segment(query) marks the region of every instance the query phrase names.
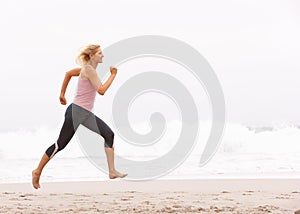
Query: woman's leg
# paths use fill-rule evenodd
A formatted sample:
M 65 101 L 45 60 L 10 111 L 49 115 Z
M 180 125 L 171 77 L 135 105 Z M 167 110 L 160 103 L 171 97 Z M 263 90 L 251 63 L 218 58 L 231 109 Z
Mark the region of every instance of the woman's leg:
M 114 149 L 113 145 L 114 141 L 114 134 L 113 132 L 107 124 L 102 120 L 96 116 L 92 113 L 91 113 L 87 120 L 83 122 L 82 126 L 83 125 L 92 131 L 96 133 L 97 133 L 103 137 L 105 142 L 104 143 L 105 151 L 107 159 L 108 166 L 109 172 L 109 178 L 111 179 L 118 178 L 122 178 L 128 175 L 119 172 L 115 169 L 114 158 Z
M 123 178 L 127 176 L 129 174 L 124 174 L 116 170 L 114 166 L 114 148 L 105 148 L 105 152 L 107 157 L 107 159 L 109 170 L 109 178 L 112 179 L 119 178 Z
M 72 106 L 70 105 L 67 109 L 65 115 L 65 119 L 58 138 L 57 142 L 50 146 L 43 155 L 36 169 L 32 171 L 32 183 L 34 188 L 40 188 L 39 181 L 42 171 L 45 166 L 54 155 L 58 152 L 65 148 L 66 146 L 72 138 L 75 133 L 75 132 L 78 127 L 78 125 L 74 126 L 72 116 Z
M 47 153 L 44 153 L 39 163 L 38 167 L 34 170 L 32 172 L 32 183 L 34 188 L 36 189 L 40 188 L 39 180 L 40 178 L 41 173 L 44 167 L 48 162 L 51 159 L 45 154 Z

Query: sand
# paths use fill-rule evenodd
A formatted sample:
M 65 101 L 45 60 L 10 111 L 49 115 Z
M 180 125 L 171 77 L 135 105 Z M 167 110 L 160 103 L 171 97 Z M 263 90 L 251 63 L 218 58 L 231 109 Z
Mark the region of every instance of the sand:
M 221 213 L 295 213 L 295 211 L 300 210 L 300 179 L 214 179 L 206 180 L 163 180 L 141 181 L 111 180 L 96 182 L 72 182 L 50 183 L 41 183 L 41 189 L 36 190 L 32 188 L 31 183 L 4 184 L 0 184 L 0 213 L 109 213 Z

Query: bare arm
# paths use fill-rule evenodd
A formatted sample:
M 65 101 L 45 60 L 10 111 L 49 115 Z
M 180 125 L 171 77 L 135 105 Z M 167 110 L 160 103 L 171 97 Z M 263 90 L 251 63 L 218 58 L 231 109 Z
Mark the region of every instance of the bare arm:
M 107 80 L 103 85 L 101 83 L 101 85 L 97 91 L 99 94 L 104 95 L 104 94 L 110 86 L 114 79 L 116 75 L 117 74 L 111 74 L 109 78 Z
M 67 72 L 66 71 L 65 77 L 62 84 L 61 89 L 60 98 L 60 102 L 62 105 L 66 105 L 67 103 L 66 99 L 65 98 L 65 93 L 69 82 L 72 76 L 79 76 L 81 68 L 76 68 L 71 70 Z
M 93 69 L 89 69 L 87 70 L 88 78 L 91 82 L 94 87 L 100 95 L 104 95 L 106 91 L 107 91 L 114 79 L 117 73 L 117 68 L 113 67 L 110 67 L 111 74 L 104 84 L 102 84 L 95 70 Z

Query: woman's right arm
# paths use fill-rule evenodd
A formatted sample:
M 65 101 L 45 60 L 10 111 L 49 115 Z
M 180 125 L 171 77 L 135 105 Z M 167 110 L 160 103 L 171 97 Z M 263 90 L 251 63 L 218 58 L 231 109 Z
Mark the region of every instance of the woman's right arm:
M 61 89 L 60 98 L 60 102 L 62 105 L 66 105 L 67 103 L 66 99 L 65 98 L 65 93 L 69 82 L 72 76 L 79 76 L 80 74 L 81 68 L 76 68 L 71 70 L 67 72 L 66 71 L 65 77 L 62 84 Z

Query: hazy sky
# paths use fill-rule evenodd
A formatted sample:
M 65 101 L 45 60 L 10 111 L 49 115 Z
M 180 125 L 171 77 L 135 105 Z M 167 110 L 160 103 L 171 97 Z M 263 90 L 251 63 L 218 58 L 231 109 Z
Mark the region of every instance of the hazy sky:
M 0 91 L 1 103 L 1 122 L 0 131 L 23 129 L 29 129 L 42 126 L 52 128 L 56 128 L 61 124 L 66 106 L 60 105 L 58 100 L 61 84 L 64 77 L 64 73 L 76 65 L 74 60 L 79 48 L 90 43 L 98 43 L 104 48 L 116 42 L 130 37 L 148 34 L 162 35 L 176 38 L 189 44 L 195 48 L 206 58 L 213 68 L 221 83 L 224 91 L 227 109 L 227 121 L 248 124 L 262 124 L 285 123 L 300 125 L 299 111 L 300 107 L 299 93 L 300 71 L 299 57 L 300 43 L 300 3 L 296 0 L 248 0 L 176 1 L 172 0 L 132 1 L 114 1 L 84 0 L 60 1 L 56 0 L 48 1 L 26 0 L 28 1 L 2 0 L 0 4 L 1 49 L 0 56 L 2 62 Z M 72 100 L 76 80 L 72 80 L 66 96 L 70 104 Z M 112 87 L 112 91 L 119 87 L 116 82 Z

